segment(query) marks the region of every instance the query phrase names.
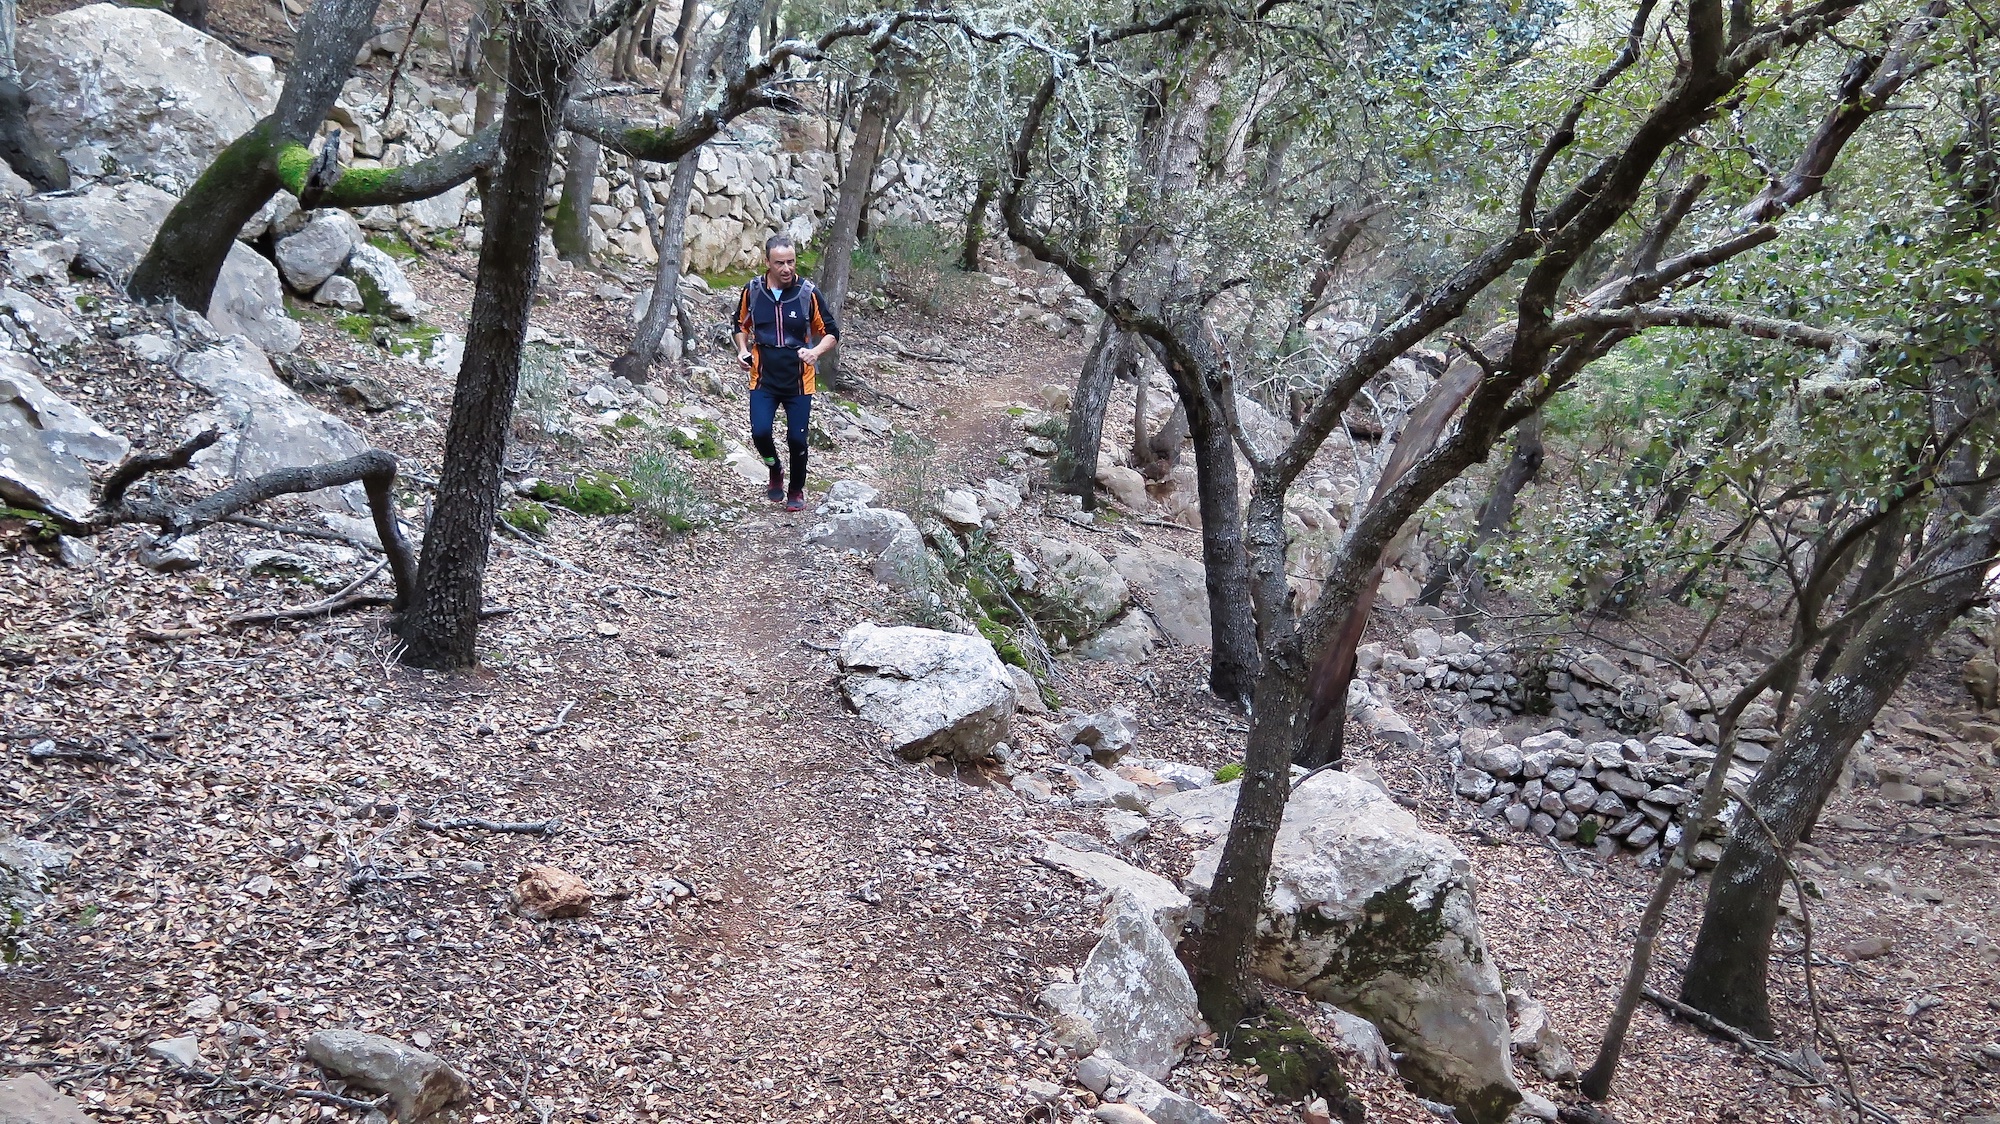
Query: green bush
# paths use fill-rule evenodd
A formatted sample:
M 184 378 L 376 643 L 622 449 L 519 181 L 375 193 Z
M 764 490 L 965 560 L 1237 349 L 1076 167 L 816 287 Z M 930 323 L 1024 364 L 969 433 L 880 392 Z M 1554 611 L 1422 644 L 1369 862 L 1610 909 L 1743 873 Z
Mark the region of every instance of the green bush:
M 684 533 L 707 523 L 713 506 L 700 495 L 693 475 L 669 454 L 659 450 L 647 450 L 633 456 L 628 465 L 633 505 L 640 513 L 656 520 L 674 533 Z
M 571 483 L 558 485 L 548 481 L 538 481 L 530 491 L 532 498 L 564 507 L 583 515 L 600 516 L 629 513 L 634 510 L 633 498 L 634 486 L 630 480 L 602 472 L 589 472 L 578 476 Z
M 714 421 L 704 418 L 695 418 L 685 425 L 672 427 L 666 430 L 665 437 L 670 444 L 700 461 L 715 461 L 723 459 L 725 452 L 723 431 Z
M 547 344 L 529 343 L 523 349 L 515 403 L 517 418 L 546 436 L 564 432 L 563 422 L 567 415 L 568 377 L 558 349 Z
M 888 497 L 890 505 L 902 511 L 920 524 L 927 516 L 938 470 L 936 443 L 927 436 L 898 430 L 891 433 L 889 442 Z
M 1244 766 L 1237 762 L 1230 762 L 1217 769 L 1214 775 L 1217 784 L 1225 783 L 1239 779 L 1244 771 Z

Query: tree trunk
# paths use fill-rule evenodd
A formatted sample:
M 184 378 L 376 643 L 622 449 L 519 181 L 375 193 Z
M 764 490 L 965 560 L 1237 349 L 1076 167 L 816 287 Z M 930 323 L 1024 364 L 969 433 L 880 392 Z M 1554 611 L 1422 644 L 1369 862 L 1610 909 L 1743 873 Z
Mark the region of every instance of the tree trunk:
M 680 111 L 683 118 L 687 116 L 684 104 L 685 92 L 691 77 L 692 46 L 699 17 L 700 0 L 683 0 L 673 37 L 675 52 L 672 72 L 662 75 L 662 99 L 667 108 Z
M 1095 508 L 1095 480 L 1101 447 L 1103 418 L 1116 382 L 1133 368 L 1133 340 L 1106 318 L 1100 326 L 1098 336 L 1079 372 L 1068 415 L 1066 435 L 1052 470 L 1051 486 L 1058 491 L 1080 497 L 1086 510 Z
M 1545 454 L 1542 438 L 1542 413 L 1538 410 L 1522 421 L 1517 428 L 1509 461 L 1496 477 L 1491 492 L 1479 510 L 1471 536 L 1453 555 L 1450 563 L 1434 572 L 1422 592 L 1418 604 L 1438 606 L 1447 587 L 1454 581 L 1463 582 L 1466 607 L 1455 620 L 1462 631 L 1475 611 L 1484 607 L 1483 578 L 1473 560 L 1478 551 L 1510 525 L 1521 490 L 1537 476 Z
M 171 15 L 193 29 L 204 32 L 208 32 L 208 0 L 173 0 Z
M 816 281 L 822 297 L 837 319 L 844 319 L 854 251 L 858 245 L 865 206 L 882 149 L 896 94 L 896 82 L 879 65 L 868 78 L 846 167 L 827 234 Z M 841 385 L 839 350 L 824 355 L 817 365 L 831 387 Z
M 2000 509 L 1988 509 L 1931 554 L 1932 558 L 1877 610 L 1802 707 L 1796 721 L 1753 782 L 1748 797 L 1787 853 L 1811 825 L 1835 785 L 1851 748 L 1918 661 L 1980 594 L 1988 564 L 2000 543 Z M 1772 1037 L 1767 985 L 1768 964 L 1785 870 L 1777 852 L 1749 815 L 1736 818 L 1728 844 L 1711 877 L 1702 922 L 1684 979 L 1680 998 L 1688 1004 L 1759 1037 Z
M 506 0 L 484 0 L 480 24 L 485 30 L 478 43 L 474 77 L 476 82 L 474 119 L 475 131 L 482 129 L 498 120 L 507 93 L 506 82 L 509 66 Z M 481 194 L 482 200 L 490 188 L 482 176 Z
M 1210 395 L 1191 395 L 1187 387 L 1179 387 L 1194 439 L 1206 593 L 1211 616 L 1211 690 L 1219 697 L 1236 705 L 1250 704 L 1261 664 L 1256 620 L 1251 601 L 1249 560 L 1245 548 L 1243 513 L 1233 437 Z
M 1886 589 L 1894 577 L 1908 531 L 1908 515 L 1899 512 L 1875 531 L 1869 557 L 1855 586 L 1844 605 L 1843 613 L 1868 601 Z M 1866 621 L 1861 620 L 1837 627 L 1828 635 L 1811 671 L 1811 679 L 1824 680 L 1850 639 Z
M 998 191 L 998 174 L 988 171 L 980 176 L 967 216 L 959 263 L 961 271 L 976 273 L 980 271 L 979 252 L 985 237 L 985 223 L 986 215 Z
M 540 266 L 539 242 L 544 188 L 552 164 L 565 96 L 577 64 L 566 32 L 539 3 L 526 2 L 517 9 L 508 74 L 508 95 L 501 125 L 502 158 L 485 211 L 485 232 L 462 365 L 456 383 L 436 501 L 425 536 L 415 595 L 398 628 L 408 665 L 445 670 L 476 664 L 477 629 L 489 543 L 498 504 L 500 468 L 517 387 L 520 361 Z
M 380 0 L 317 0 L 300 24 L 293 63 L 275 112 L 226 148 L 175 205 L 129 283 L 131 295 L 147 303 L 173 300 L 190 309 L 207 311 L 220 270 L 241 228 L 281 186 L 279 158 L 288 145 L 307 145 L 336 102 L 362 44 L 373 34 L 373 19 Z
M 637 384 L 649 381 L 652 366 L 658 361 L 670 320 L 680 309 L 679 292 L 688 207 L 698 170 L 697 153 L 689 153 L 675 163 L 658 242 L 659 259 L 652 296 L 628 350 L 611 365 L 613 373 Z
M 571 131 L 566 145 L 564 182 L 550 234 L 558 255 L 563 260 L 581 268 L 588 268 L 593 260 L 590 242 L 593 222 L 591 212 L 601 153 L 600 145 L 593 138 Z M 591 6 L 588 0 L 564 0 L 564 17 L 573 23 L 579 23 L 588 18 Z M 578 66 L 571 92 L 572 97 L 582 92 L 592 78 L 590 60 L 587 56 Z M 646 189 L 642 179 L 634 181 L 640 190 Z

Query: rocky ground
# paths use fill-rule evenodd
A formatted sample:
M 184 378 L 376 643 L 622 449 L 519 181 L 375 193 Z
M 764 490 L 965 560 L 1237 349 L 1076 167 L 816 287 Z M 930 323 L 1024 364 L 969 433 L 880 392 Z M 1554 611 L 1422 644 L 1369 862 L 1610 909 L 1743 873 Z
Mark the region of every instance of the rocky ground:
M 557 516 L 543 544 L 498 543 L 490 599 L 512 611 L 488 624 L 481 672 L 449 678 L 399 669 L 379 624 L 363 615 L 279 628 L 227 628 L 227 614 L 319 596 L 297 578 L 248 576 L 228 562 L 245 548 L 300 543 L 246 527 L 211 531 L 209 567 L 167 576 L 137 566 L 133 532 L 108 535 L 95 566 L 65 570 L 31 549 L 7 556 L 6 823 L 19 834 L 75 852 L 0 1002 L 6 1064 L 54 1079 L 100 1117 L 173 1121 L 329 1110 L 232 1083 L 258 1076 L 299 1089 L 320 1087 L 299 1042 L 322 1025 L 368 1029 L 433 1049 L 469 1074 L 477 1118 L 1062 1120 L 1092 1103 L 1041 1023 L 1033 996 L 1079 963 L 1095 935 L 1091 890 L 1032 861 L 1055 831 L 1108 837 L 1101 811 L 1032 803 L 991 773 L 948 774 L 894 759 L 839 701 L 828 648 L 848 625 L 905 612 L 857 561 L 800 545 L 814 517 L 773 512 L 727 467 L 691 460 L 720 518 L 711 530 L 674 538 L 633 517 Z M 1995 1019 L 1990 805 L 1930 810 L 1858 789 L 1839 797 L 1802 865 L 1824 898 L 1813 902 L 1820 999 L 1869 1096 L 1905 1121 L 1990 1114 Z M 1452 762 L 1434 746 L 1451 723 L 1420 719 L 1420 745 L 1363 747 L 1380 776 L 1435 828 L 1458 834 L 1476 866 L 1486 940 L 1510 983 L 1540 999 L 1578 1053 L 1598 1034 L 1649 875 L 1632 865 L 1488 827 L 1453 791 Z M 942 442 L 941 473 L 975 484 L 1021 441 L 1019 409 L 1074 369 L 1077 343 L 959 318 L 921 322 L 891 312 L 858 320 L 850 358 L 901 405 L 876 407 L 896 425 Z M 1671 1120 L 1822 1118 L 1812 1092 L 1649 1009 L 1641 1011 L 1615 1112 Z M 1140 665 L 1072 663 L 1059 683 L 1066 705 L 1130 710 L 1144 755 L 1213 768 L 1235 752 L 1243 724 L 1200 691 L 1200 653 L 1168 646 Z M 432 463 L 449 389 L 443 376 L 308 320 L 306 352 L 380 380 L 402 404 L 380 414 L 321 397 L 320 402 L 420 465 Z M 165 384 L 96 343 L 51 380 L 137 434 Z M 1297 1108 L 1267 1104 L 1257 1076 L 1198 1045 L 1171 1084 L 1236 1120 L 1296 1121 Z M 543 331 L 610 357 L 622 322 L 616 286 L 572 275 L 537 317 Z M 587 918 L 534 923 L 510 909 L 508 886 L 529 863 L 551 863 L 588 880 L 599 900 Z M 1127 519 L 1084 532 L 1037 494 L 999 529 L 1189 546 L 1186 532 Z M 520 447 L 537 471 L 622 461 L 614 429 Z M 1796 932 L 1773 975 L 1789 1050 L 1807 1044 Z M 889 441 L 867 437 L 820 456 L 821 471 L 887 477 Z M 1355 1082 L 1377 1119 L 1430 1119 L 1414 1097 L 1356 1066 Z M 1191 848 L 1167 826 L 1123 850 L 1171 877 L 1183 873 Z M 900 361 L 874 344 L 883 335 L 965 349 L 983 357 L 961 366 Z M 441 265 L 413 270 L 444 324 L 463 312 L 465 284 Z M 1015 744 L 1028 771 L 1059 755 L 1053 720 L 1021 717 Z M 461 817 L 562 824 L 549 836 L 422 826 Z M 176 1073 L 148 1047 L 185 1036 L 211 1079 Z M 1662 987 L 1691 934 L 1692 892 L 1670 925 Z M 670 399 L 716 411 L 731 430 L 739 404 L 667 386 Z M 1912 704 L 1943 725 L 1961 720 L 1915 690 Z M 326 581 L 345 579 L 362 563 L 334 555 Z
M 68 566 L 10 534 L 0 568 L 0 826 L 52 860 L 47 900 L 22 932 L 0 917 L 17 962 L 0 969 L 0 1075 L 39 1074 L 103 1119 L 202 1121 L 354 1115 L 304 1053 L 309 1034 L 331 1026 L 373 1031 L 439 1054 L 471 1079 L 463 1120 L 1075 1120 L 1097 1105 L 1036 996 L 1073 976 L 1098 936 L 1098 891 L 1040 862 L 1050 839 L 1110 852 L 1178 881 L 1205 840 L 1144 812 L 1179 765 L 1198 776 L 1239 754 L 1245 723 L 1203 691 L 1204 657 L 1169 606 L 1169 572 L 1127 562 L 1197 552 L 1185 480 L 1111 473 L 1109 513 L 1090 520 L 1042 489 L 1047 428 L 1083 355 L 1070 297 L 1037 271 L 996 261 L 929 313 L 896 288 L 851 315 L 847 361 L 878 393 L 851 411 L 823 401 L 815 491 L 840 478 L 948 504 L 961 487 L 997 541 L 1033 555 L 1041 538 L 1093 547 L 1133 575 L 1140 611 L 1120 618 L 1112 661 L 1062 660 L 1050 682 L 1062 708 L 1129 713 L 1137 735 L 1126 768 L 1079 783 L 1058 713 L 1015 716 L 1008 763 L 976 767 L 905 763 L 841 699 L 833 650 L 851 625 L 933 617 L 862 558 L 806 544 L 819 515 L 772 510 L 741 447 L 743 402 L 725 353 L 699 352 L 687 376 L 636 389 L 607 379 L 644 278 L 559 269 L 546 280 L 533 338 L 551 369 L 507 456 L 509 485 L 631 468 L 635 452 L 660 452 L 695 482 L 686 535 L 645 514 L 582 515 L 553 506 L 544 538 L 496 538 L 479 672 L 445 677 L 402 669 L 379 619 L 364 613 L 271 626 L 227 618 L 308 603 L 366 573 L 373 561 L 296 502 L 202 535 L 203 565 L 171 574 L 139 564 L 140 532 L 114 529 Z M 1860 1094 L 1902 1122 L 2000 1117 L 2000 935 L 1993 734 L 1957 686 L 1969 632 L 1904 690 L 1797 862 L 1809 892 L 1782 932 L 1772 978 L 1783 1052 L 1845 1053 Z M 1377 620 L 1376 699 L 1350 736 L 1386 791 L 1469 856 L 1486 945 L 1510 987 L 1546 1007 L 1551 1028 L 1586 1065 L 1612 1001 L 1651 875 L 1644 850 L 1578 847 L 1553 808 L 1538 833 L 1514 761 L 1466 775 L 1469 720 L 1500 728 L 1480 746 L 1520 745 L 1550 723 L 1522 717 L 1504 668 L 1452 669 L 1418 632 L 1437 623 L 1404 608 Z M 138 446 L 159 448 L 210 402 L 134 339 L 187 340 L 97 281 L 21 268 L 3 295 L 18 350 L 41 353 L 47 385 Z M 293 301 L 307 365 L 284 369 L 309 399 L 408 463 L 407 514 L 419 518 L 449 410 L 450 384 L 419 329 L 365 330 Z M 1612 1114 L 1631 1121 L 1837 1121 L 1825 1092 L 1647 1007 L 1635 1024 Z M 1592 666 L 1556 716 L 1590 743 L 1638 720 L 1699 738 L 1701 709 L 1636 668 Z M 1290 1124 L 1309 1118 L 1202 1036 L 1166 1084 L 1230 1120 Z M 462 333 L 474 255 L 444 248 L 405 266 L 430 328 Z M 580 876 L 595 900 L 582 917 L 535 921 L 513 902 L 516 878 L 542 865 Z M 1434 1110 L 1355 1054 L 1348 1075 L 1374 1120 L 1432 1121 Z M 1700 883 L 1674 903 L 1655 984 L 1670 994 L 1699 913 Z M 1298 511 L 1303 536 L 1333 527 L 1346 466 L 1328 463 Z M 238 43 L 283 41 L 276 6 L 224 27 Z M 0 248 L 26 252 L 41 238 L 10 203 L 0 207 Z M 1522 1060 L 1522 1082 L 1552 1103 L 1577 1095 Z M 1809 964 L 1831 1040 L 1813 1041 L 1804 972 Z M 1285 1002 L 1333 1037 L 1333 1014 L 1292 995 Z M 1114 448 L 1132 424 L 1127 392 L 1105 427 Z

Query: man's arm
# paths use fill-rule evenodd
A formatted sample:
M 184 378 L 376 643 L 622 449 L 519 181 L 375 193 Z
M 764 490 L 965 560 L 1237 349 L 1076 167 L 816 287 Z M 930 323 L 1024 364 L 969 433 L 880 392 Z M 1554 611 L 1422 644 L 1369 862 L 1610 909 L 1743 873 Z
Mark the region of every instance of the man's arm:
M 750 365 L 750 342 L 753 337 L 749 314 L 749 288 L 746 284 L 740 295 L 737 316 L 737 326 L 734 337 L 739 362 L 746 366 Z
M 826 309 L 819 292 L 815 289 L 812 294 L 812 329 L 822 337 L 812 348 L 807 349 L 809 361 L 816 360 L 839 344 L 839 329 L 834 317 Z

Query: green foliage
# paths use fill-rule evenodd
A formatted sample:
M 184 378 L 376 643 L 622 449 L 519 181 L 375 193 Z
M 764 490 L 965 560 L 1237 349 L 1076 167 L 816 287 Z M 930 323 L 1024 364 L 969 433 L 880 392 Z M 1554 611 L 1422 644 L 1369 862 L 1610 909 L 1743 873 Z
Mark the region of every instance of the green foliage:
M 1239 762 L 1231 762 L 1225 764 L 1216 770 L 1214 776 L 1216 783 L 1220 784 L 1238 780 L 1244 772 L 1244 765 Z
M 554 436 L 565 432 L 569 380 L 559 349 L 547 344 L 529 343 L 524 346 L 516 392 L 515 409 L 518 422 L 544 435 Z
M 366 237 L 368 244 L 396 259 L 410 261 L 417 259 L 420 255 L 418 250 L 403 238 L 390 236 L 385 234 L 373 234 Z
M 666 430 L 664 436 L 669 444 L 687 453 L 698 461 L 719 461 L 725 456 L 724 433 L 714 421 L 704 418 L 694 418 L 684 425 L 671 427 Z
M 895 429 L 890 436 L 886 497 L 890 506 L 902 511 L 920 524 L 927 518 L 938 483 L 937 477 L 939 470 L 936 442 L 923 435 Z
M 857 248 L 851 269 L 856 290 L 884 289 L 924 316 L 936 316 L 964 303 L 980 279 L 957 270 L 958 242 L 949 230 L 932 224 L 890 220 L 874 230 L 866 246 Z
M 546 535 L 552 516 L 550 510 L 541 503 L 530 501 L 520 501 L 511 505 L 501 513 L 501 519 L 510 526 L 533 537 L 540 538 Z
M 685 533 L 711 521 L 715 505 L 702 498 L 692 473 L 678 462 L 673 455 L 659 449 L 649 449 L 634 455 L 628 463 L 633 506 L 642 514 L 652 518 L 673 533 Z
M 583 515 L 600 516 L 629 513 L 634 510 L 634 485 L 631 480 L 599 471 L 582 473 L 569 483 L 559 484 L 544 480 L 536 482 L 529 492 L 534 499 L 556 504 Z
M 1024 424 L 1023 429 L 1029 434 L 1041 437 L 1061 445 L 1067 436 L 1067 420 L 1062 415 L 1046 414 Z

